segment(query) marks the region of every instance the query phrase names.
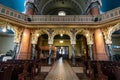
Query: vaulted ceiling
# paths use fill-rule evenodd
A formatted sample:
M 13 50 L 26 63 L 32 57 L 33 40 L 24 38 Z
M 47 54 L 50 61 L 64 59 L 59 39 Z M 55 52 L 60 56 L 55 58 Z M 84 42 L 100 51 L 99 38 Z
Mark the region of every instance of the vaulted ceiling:
M 40 12 L 39 10 L 39 14 L 55 14 L 55 15 L 60 11 L 65 11 L 67 15 L 68 13 L 68 15 L 75 14 L 82 14 L 84 12 L 85 6 L 83 5 L 85 5 L 87 0 L 39 0 L 41 1 L 37 0 L 38 1 L 40 2 L 35 3 L 38 5 Z

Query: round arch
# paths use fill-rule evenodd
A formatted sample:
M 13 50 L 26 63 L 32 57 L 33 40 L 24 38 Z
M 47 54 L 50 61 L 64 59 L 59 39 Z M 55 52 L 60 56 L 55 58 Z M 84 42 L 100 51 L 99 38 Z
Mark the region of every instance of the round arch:
M 83 34 L 81 35 L 85 36 L 86 40 L 87 40 L 87 44 L 93 44 L 93 40 L 92 36 L 93 36 L 90 32 L 89 30 L 81 29 L 77 31 L 75 35 L 76 36 L 78 34 Z
M 59 30 L 55 30 L 52 36 L 53 36 L 53 41 L 54 39 L 54 37 L 59 34 L 64 34 L 69 36 L 71 41 L 72 37 L 72 35 L 69 31 Z
M 114 26 L 110 28 L 109 27 L 108 34 L 108 38 L 111 42 L 111 39 L 112 33 L 120 29 L 120 23 L 119 23 Z
M 43 30 L 42 29 L 38 30 L 32 31 L 32 44 L 37 44 L 38 39 L 41 35 L 45 34 L 49 35 L 50 34 L 46 31 L 48 30 Z
M 50 5 L 55 3 L 55 1 L 54 0 L 50 0 L 46 2 L 43 6 L 40 13 L 43 14 L 44 10 L 47 10 L 45 9 L 50 7 L 48 6 L 52 6 Z M 80 9 L 81 12 L 83 12 L 83 8 L 82 7 L 77 1 L 73 0 L 71 0 L 71 3 L 74 3 L 76 7 Z

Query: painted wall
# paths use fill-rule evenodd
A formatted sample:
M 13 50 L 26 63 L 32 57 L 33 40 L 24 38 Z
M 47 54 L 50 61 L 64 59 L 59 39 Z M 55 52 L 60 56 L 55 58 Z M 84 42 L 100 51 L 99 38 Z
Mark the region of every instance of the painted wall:
M 14 43 L 13 40 L 14 42 L 14 37 L 12 36 L 13 37 L 9 36 L 10 37 L 6 36 L 0 36 L 0 53 L 5 53 L 10 50 L 13 50 L 14 48 Z

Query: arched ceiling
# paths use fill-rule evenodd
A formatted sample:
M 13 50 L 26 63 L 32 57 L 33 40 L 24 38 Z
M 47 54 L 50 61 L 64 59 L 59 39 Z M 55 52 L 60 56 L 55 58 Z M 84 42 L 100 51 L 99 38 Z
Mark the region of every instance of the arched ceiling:
M 44 10 L 41 10 L 45 13 L 51 13 L 49 14 L 54 13 L 50 10 L 54 10 L 52 11 L 58 12 L 59 10 L 66 9 L 64 10 L 68 12 L 73 11 L 70 13 L 75 13 L 79 14 L 82 13 L 82 8 L 84 12 L 85 5 L 84 7 L 83 5 L 87 3 L 84 1 L 88 1 L 86 0 L 52 0 L 53 1 L 49 3 L 48 2 L 49 7 L 43 6 L 45 7 L 41 7 L 47 3 L 45 2 L 51 1 L 51 0 L 39 0 L 39 3 L 37 4 L 41 4 L 40 7 Z M 24 10 L 24 2 L 27 0 L 0 0 L 0 4 L 2 4 L 9 7 L 14 9 L 20 12 L 24 12 L 25 8 Z M 101 0 L 102 4 L 102 7 L 100 8 L 101 12 L 105 12 L 115 8 L 118 7 L 120 7 L 120 0 Z M 64 3 L 64 5 L 62 1 L 66 1 Z M 50 9 L 48 11 L 45 9 Z M 79 2 L 80 5 L 78 5 Z
M 40 9 L 39 14 L 45 14 L 46 15 L 47 14 L 48 15 L 52 14 L 56 15 L 59 11 L 65 11 L 67 15 L 78 14 L 78 15 L 83 13 L 84 9 L 85 9 L 84 6 L 86 0 L 42 0 L 38 3 L 39 11 Z

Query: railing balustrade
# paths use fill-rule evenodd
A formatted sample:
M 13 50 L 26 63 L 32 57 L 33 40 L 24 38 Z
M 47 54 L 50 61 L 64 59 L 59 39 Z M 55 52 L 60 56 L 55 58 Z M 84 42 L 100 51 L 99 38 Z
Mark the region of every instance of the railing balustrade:
M 110 20 L 119 19 L 120 17 L 120 7 L 117 8 L 110 11 L 107 11 L 107 12 L 100 15 L 90 16 L 92 15 L 68 15 L 64 16 L 50 15 L 33 15 L 29 16 L 22 13 L 16 11 L 12 9 L 7 7 L 0 4 L 0 16 L 3 16 L 7 18 L 5 19 L 9 18 L 19 21 L 21 21 L 25 22 L 29 24 L 97 24 L 101 22 L 112 21 Z

